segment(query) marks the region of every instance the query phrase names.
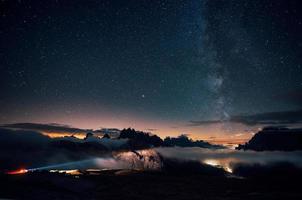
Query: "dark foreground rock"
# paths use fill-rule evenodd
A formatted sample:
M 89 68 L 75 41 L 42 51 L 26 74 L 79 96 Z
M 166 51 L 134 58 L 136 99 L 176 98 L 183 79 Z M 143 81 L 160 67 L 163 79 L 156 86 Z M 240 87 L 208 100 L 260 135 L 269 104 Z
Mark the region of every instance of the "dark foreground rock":
M 117 199 L 144 200 L 153 199 L 169 199 L 173 200 L 188 199 L 192 200 L 209 199 L 241 200 L 242 199 L 261 199 L 265 200 L 276 199 L 302 199 L 302 193 L 298 182 L 300 178 L 296 176 L 290 177 L 280 176 L 248 178 L 228 178 L 225 176 L 214 176 L 195 173 L 183 173 L 183 174 L 159 172 L 138 172 L 118 175 L 114 171 L 92 176 L 87 175 L 75 176 L 44 172 L 46 173 L 33 173 L 14 176 L 2 175 L 0 178 L 0 198 L 21 199 Z

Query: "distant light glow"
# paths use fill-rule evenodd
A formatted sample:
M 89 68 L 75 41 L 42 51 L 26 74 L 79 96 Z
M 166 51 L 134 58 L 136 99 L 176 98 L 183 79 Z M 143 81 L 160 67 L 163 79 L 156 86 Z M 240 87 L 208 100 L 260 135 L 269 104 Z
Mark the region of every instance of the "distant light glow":
M 24 168 L 16 170 L 15 170 L 7 172 L 7 174 L 11 175 L 24 174 L 28 172 L 28 170 L 26 169 L 22 169 Z
M 227 172 L 232 173 L 233 173 L 233 170 L 228 166 L 227 166 L 224 168 Z
M 218 160 L 208 159 L 207 159 L 202 162 L 208 165 L 215 166 L 219 166 L 220 165 Z
M 223 168 L 226 172 L 232 173 L 233 171 L 230 166 L 226 163 L 220 162 L 219 160 L 211 159 L 207 159 L 203 161 L 203 163 L 211 166 Z
M 81 139 L 85 138 L 86 134 L 86 132 L 80 133 L 63 132 L 51 132 L 41 131 L 42 134 L 47 136 L 51 138 L 55 138 L 67 136 L 73 136 L 79 139 Z
M 73 175 L 81 175 L 81 172 L 79 170 L 75 169 L 71 170 L 51 170 L 48 172 L 55 173 L 63 173 Z

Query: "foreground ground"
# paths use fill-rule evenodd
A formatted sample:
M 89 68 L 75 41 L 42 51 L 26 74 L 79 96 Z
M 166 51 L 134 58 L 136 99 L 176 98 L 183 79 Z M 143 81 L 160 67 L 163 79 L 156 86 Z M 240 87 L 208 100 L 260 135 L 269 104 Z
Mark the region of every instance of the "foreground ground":
M 221 176 L 211 176 L 192 174 L 181 175 L 156 172 L 143 172 L 129 173 L 117 175 L 110 172 L 98 175 L 85 175 L 75 176 L 53 173 L 48 173 L 31 173 L 19 175 L 1 175 L 0 180 L 0 198 L 17 199 L 133 199 L 142 199 L 146 200 L 151 199 L 171 199 L 175 200 L 182 199 L 198 200 L 207 199 L 278 199 L 302 199 L 302 193 L 300 185 L 294 177 L 289 178 L 283 177 L 259 178 L 229 178 Z

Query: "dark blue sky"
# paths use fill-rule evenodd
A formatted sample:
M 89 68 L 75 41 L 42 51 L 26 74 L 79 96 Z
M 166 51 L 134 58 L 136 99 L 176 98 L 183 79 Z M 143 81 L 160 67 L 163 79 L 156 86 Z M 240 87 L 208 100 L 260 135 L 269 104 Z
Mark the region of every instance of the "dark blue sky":
M 5 1 L 1 2 L 0 48 L 1 68 L 0 81 L 1 85 L 0 114 L 0 123 L 33 122 L 47 123 L 56 122 L 87 128 L 132 126 L 142 129 L 146 128 L 158 129 L 159 134 L 179 133 L 200 134 L 210 135 L 203 128 L 192 130 L 190 121 L 194 121 L 193 127 L 206 126 L 208 121 L 232 121 L 233 117 L 255 115 L 274 112 L 299 111 L 302 106 L 302 28 L 301 3 L 297 0 L 288 1 L 248 0 L 211 1 L 201 0 L 167 0 L 79 1 Z M 302 118 L 300 113 L 294 124 Z M 272 117 L 264 120 L 276 120 Z

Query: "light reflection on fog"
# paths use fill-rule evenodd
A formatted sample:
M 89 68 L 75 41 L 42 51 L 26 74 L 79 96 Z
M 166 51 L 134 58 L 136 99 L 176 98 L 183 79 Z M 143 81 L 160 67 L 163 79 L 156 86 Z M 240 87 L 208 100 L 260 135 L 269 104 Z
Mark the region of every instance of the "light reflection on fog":
M 234 165 L 239 164 L 260 164 L 264 165 L 281 162 L 286 162 L 294 164 L 298 167 L 302 167 L 302 151 L 285 152 L 277 151 L 265 151 L 261 152 L 251 151 L 242 151 L 227 149 L 221 149 L 215 150 L 199 148 L 185 148 L 176 147 L 172 148 L 157 148 L 156 151 L 166 158 L 172 158 L 182 160 L 193 160 L 202 162 L 202 163 L 217 167 L 220 167 L 229 172 L 232 172 Z

